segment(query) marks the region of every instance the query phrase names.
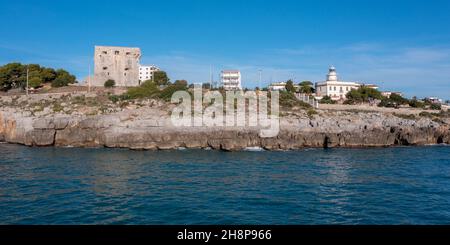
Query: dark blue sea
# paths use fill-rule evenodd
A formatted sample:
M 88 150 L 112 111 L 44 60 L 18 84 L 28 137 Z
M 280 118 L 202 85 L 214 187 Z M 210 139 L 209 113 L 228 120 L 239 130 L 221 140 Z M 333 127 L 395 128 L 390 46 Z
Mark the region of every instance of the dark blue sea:
M 358 149 L 310 149 L 288 152 L 228 152 L 197 150 L 159 151 L 135 151 L 116 149 L 34 148 L 0 143 L 0 224 L 450 224 L 450 146 L 440 146 Z

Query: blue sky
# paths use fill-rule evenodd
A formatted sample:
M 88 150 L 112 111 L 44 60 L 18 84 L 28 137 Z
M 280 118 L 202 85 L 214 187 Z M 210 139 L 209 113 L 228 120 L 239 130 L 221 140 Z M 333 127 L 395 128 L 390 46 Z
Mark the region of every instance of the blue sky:
M 318 0 L 314 1 L 286 0 L 217 0 L 99 1 L 12 1 L 0 0 L 0 20 L 2 24 L 0 42 L 0 64 L 16 61 L 26 63 L 37 63 L 48 66 L 65 68 L 75 74 L 80 80 L 88 74 L 88 67 L 92 60 L 94 45 L 136 46 L 141 48 L 143 53 L 141 64 L 155 64 L 167 71 L 172 80 L 185 78 L 190 82 L 204 82 L 209 80 L 209 71 L 212 64 L 216 79 L 221 69 L 241 69 L 244 86 L 253 87 L 258 85 L 258 69 L 262 70 L 264 84 L 287 79 L 320 81 L 324 79 L 329 65 L 336 65 L 341 79 L 379 84 L 383 89 L 404 91 L 408 96 L 438 96 L 450 100 L 450 0 L 421 1 L 403 0 Z

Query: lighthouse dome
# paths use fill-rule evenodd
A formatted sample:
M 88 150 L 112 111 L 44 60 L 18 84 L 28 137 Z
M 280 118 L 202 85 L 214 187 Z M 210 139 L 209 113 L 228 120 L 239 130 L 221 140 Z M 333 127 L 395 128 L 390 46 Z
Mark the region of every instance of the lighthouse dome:
M 329 68 L 329 72 L 327 76 L 327 81 L 338 81 L 338 79 L 336 69 L 334 66 L 332 66 Z

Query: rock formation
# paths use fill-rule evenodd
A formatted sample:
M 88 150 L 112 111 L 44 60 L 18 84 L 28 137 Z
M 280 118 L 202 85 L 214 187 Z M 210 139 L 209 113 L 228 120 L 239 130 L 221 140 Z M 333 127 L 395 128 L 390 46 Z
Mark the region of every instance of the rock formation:
M 242 150 L 249 147 L 259 147 L 269 150 L 292 150 L 310 147 L 383 147 L 399 145 L 421 145 L 443 143 L 450 143 L 450 123 L 448 118 L 441 120 L 433 120 L 429 117 L 403 118 L 390 114 L 378 112 L 324 111 L 319 110 L 317 115 L 308 116 L 306 112 L 291 113 L 283 116 L 280 122 L 281 131 L 277 137 L 271 138 L 259 138 L 259 130 L 254 128 L 224 128 L 190 127 L 178 128 L 172 126 L 168 111 L 157 107 L 148 106 L 126 109 L 115 112 L 89 116 L 85 114 L 49 113 L 45 115 L 33 115 L 29 113 L 8 107 L 3 106 L 0 110 L 0 141 L 35 146 L 111 147 L 118 148 L 161 150 L 184 148 L 209 148 L 230 151 Z

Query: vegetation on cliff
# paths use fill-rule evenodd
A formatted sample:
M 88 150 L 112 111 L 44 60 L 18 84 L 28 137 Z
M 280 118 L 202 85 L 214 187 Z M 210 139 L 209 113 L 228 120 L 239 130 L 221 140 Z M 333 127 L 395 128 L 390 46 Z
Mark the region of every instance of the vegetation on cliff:
M 11 89 L 20 88 L 25 88 L 27 79 L 27 70 L 28 68 L 29 87 L 33 88 L 37 88 L 42 86 L 45 84 L 51 84 L 52 87 L 59 87 L 66 86 L 70 84 L 76 83 L 76 79 L 74 75 L 70 74 L 68 71 L 61 69 L 46 68 L 37 64 L 32 64 L 26 65 L 19 63 L 10 63 L 0 67 L 0 90 L 7 91 Z

